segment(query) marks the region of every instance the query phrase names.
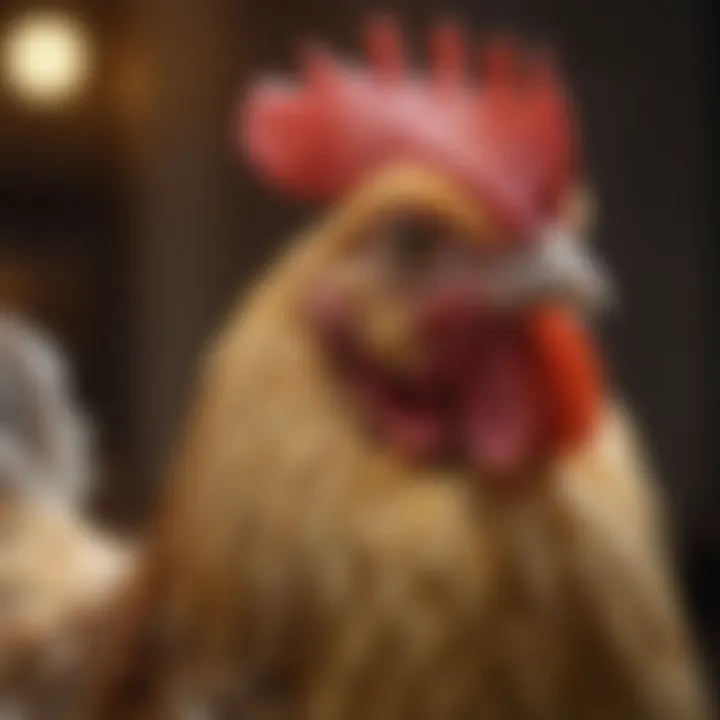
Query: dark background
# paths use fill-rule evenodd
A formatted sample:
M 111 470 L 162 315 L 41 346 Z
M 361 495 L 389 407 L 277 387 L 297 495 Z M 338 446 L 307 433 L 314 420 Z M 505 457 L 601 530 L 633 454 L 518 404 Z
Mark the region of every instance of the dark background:
M 708 422 L 709 231 L 707 212 L 706 14 L 699 2 L 672 0 L 556 0 L 410 1 L 370 5 L 352 0 L 70 0 L 51 4 L 76 11 L 88 23 L 96 48 L 95 83 L 81 102 L 65 113 L 34 113 L 0 94 L 0 302 L 28 313 L 52 327 L 74 355 L 82 393 L 98 419 L 104 447 L 106 478 L 98 498 L 98 512 L 121 524 L 137 524 L 147 517 L 166 453 L 192 389 L 195 366 L 204 343 L 240 289 L 309 213 L 262 190 L 235 154 L 231 142 L 233 109 L 244 82 L 257 70 L 291 68 L 296 40 L 310 35 L 333 40 L 338 48 L 357 53 L 359 20 L 370 7 L 399 10 L 419 51 L 423 28 L 437 15 L 455 15 L 477 29 L 501 25 L 553 43 L 561 52 L 580 109 L 590 177 L 600 202 L 596 241 L 619 279 L 623 310 L 605 329 L 616 380 L 639 415 L 671 501 L 688 588 L 702 635 L 712 651 L 720 639 L 720 598 L 716 585 L 720 572 L 720 502 L 711 484 Z M 16 15 L 37 2 L 1 0 L 0 31 Z

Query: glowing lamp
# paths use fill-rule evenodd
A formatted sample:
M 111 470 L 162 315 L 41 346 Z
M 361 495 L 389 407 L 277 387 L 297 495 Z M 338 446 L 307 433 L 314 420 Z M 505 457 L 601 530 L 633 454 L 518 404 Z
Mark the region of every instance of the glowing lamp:
M 29 12 L 20 16 L 10 24 L 3 39 L 1 70 L 7 87 L 17 97 L 29 104 L 43 106 L 55 106 L 68 103 L 82 94 L 89 82 L 91 71 L 91 45 L 87 29 L 79 20 L 66 13 L 48 10 Z

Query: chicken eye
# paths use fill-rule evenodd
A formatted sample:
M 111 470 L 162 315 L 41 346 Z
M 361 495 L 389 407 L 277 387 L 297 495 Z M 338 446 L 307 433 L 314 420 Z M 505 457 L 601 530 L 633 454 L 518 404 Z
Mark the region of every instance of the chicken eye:
M 415 272 L 429 268 L 437 261 L 440 250 L 443 229 L 437 221 L 426 217 L 408 215 L 393 220 L 386 231 L 385 240 L 388 244 L 388 249 L 392 262 L 399 270 Z

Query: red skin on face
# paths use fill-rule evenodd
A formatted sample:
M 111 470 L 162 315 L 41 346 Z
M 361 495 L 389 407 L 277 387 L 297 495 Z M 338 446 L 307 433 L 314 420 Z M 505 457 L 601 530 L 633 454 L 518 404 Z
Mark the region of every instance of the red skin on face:
M 417 329 L 426 353 L 426 365 L 412 377 L 403 377 L 389 371 L 379 358 L 370 357 L 357 339 L 353 320 L 338 288 L 332 293 L 319 293 L 320 302 L 314 304 L 313 325 L 355 393 L 371 424 L 391 447 L 415 462 L 428 462 L 448 454 L 459 453 L 485 474 L 499 477 L 511 475 L 533 463 L 572 449 L 590 434 L 599 415 L 602 399 L 602 372 L 588 335 L 574 314 L 559 306 L 545 305 L 527 309 L 515 317 L 504 317 L 478 305 L 477 299 L 455 287 L 455 292 L 432 295 L 417 313 Z

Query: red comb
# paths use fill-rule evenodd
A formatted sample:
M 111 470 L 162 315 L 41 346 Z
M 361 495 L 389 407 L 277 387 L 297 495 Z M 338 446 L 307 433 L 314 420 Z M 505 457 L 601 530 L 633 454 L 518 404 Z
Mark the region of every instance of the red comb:
M 523 228 L 552 217 L 563 194 L 572 181 L 573 147 L 569 107 L 561 83 L 548 56 L 524 54 L 511 42 L 495 41 L 477 58 L 484 79 L 478 86 L 469 83 L 465 46 L 458 29 L 448 24 L 435 29 L 431 35 L 432 70 L 426 78 L 406 69 L 400 34 L 392 22 L 383 18 L 369 23 L 366 34 L 368 68 L 353 67 L 316 48 L 305 50 L 302 79 L 296 82 L 262 78 L 251 91 L 242 108 L 241 142 L 260 171 L 283 191 L 308 199 L 334 200 L 380 166 L 404 160 L 423 164 L 456 178 L 508 223 Z

